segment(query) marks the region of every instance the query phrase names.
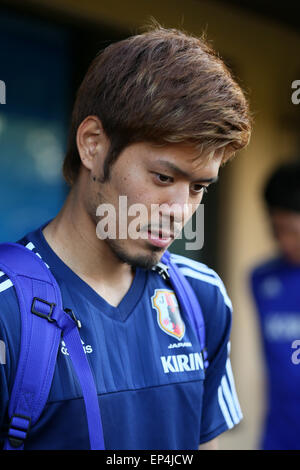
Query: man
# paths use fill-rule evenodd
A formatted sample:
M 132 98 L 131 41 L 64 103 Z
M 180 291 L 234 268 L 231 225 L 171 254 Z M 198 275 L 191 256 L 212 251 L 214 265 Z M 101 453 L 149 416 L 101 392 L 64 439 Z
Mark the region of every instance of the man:
M 262 335 L 265 358 L 267 378 L 267 390 L 266 397 L 267 409 L 260 446 L 266 450 L 279 450 L 300 449 L 300 400 L 299 396 L 300 378 L 300 370 L 297 360 L 293 360 L 293 354 L 298 355 L 294 349 L 300 338 L 300 295 L 299 291 L 300 279 L 300 163 L 295 161 L 278 167 L 267 180 L 264 191 L 264 196 L 273 233 L 278 246 L 278 255 L 256 267 L 251 274 L 251 285 L 258 312 Z
M 71 189 L 63 208 L 53 220 L 23 238 L 21 243 L 36 252 L 50 268 L 60 286 L 65 306 L 72 309 L 81 323 L 80 335 L 95 377 L 103 426 L 106 449 L 197 449 L 200 443 L 206 448 L 216 448 L 216 436 L 239 422 L 241 414 L 235 391 L 229 358 L 229 339 L 231 324 L 231 304 L 222 282 L 215 272 L 204 265 L 179 256 L 172 257 L 192 285 L 203 310 L 209 366 L 205 373 L 195 332 L 181 314 L 177 300 L 168 282 L 153 269 L 201 202 L 203 194 L 217 178 L 220 165 L 248 143 L 250 132 L 248 104 L 241 90 L 214 51 L 203 41 L 178 31 L 156 27 L 148 32 L 111 45 L 95 58 L 79 90 L 74 107 L 68 149 L 64 164 L 64 175 Z M 66 345 L 62 342 L 47 406 L 37 425 L 33 426 L 25 442 L 25 449 L 88 449 L 89 445 L 82 396 L 70 366 Z M 8 350 L 6 365 L 1 367 L 1 423 L 7 426 L 7 406 L 18 355 L 20 323 L 15 295 L 9 279 L 4 276 L 0 295 L 1 307 L 1 338 Z M 137 206 L 153 211 L 150 218 L 142 211 L 134 234 L 130 236 L 134 218 L 130 208 Z M 126 199 L 128 214 L 120 206 L 121 196 Z M 126 217 L 126 236 L 120 236 Z

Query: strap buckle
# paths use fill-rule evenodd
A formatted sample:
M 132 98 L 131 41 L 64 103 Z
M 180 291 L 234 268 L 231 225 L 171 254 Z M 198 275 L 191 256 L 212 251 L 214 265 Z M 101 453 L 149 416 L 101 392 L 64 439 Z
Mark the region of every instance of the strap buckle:
M 71 316 L 71 317 L 75 322 L 77 325 L 77 326 L 79 330 L 82 326 L 82 325 L 80 321 L 75 315 L 75 314 L 72 309 L 66 308 L 64 308 L 64 311 Z
M 37 297 L 34 297 L 33 300 L 31 308 L 31 312 L 39 317 L 47 319 L 50 322 L 52 322 L 56 321 L 52 319 L 51 316 L 53 312 L 53 310 L 56 305 L 57 304 L 49 302 Z M 37 301 L 49 306 L 50 308 L 50 310 L 48 314 L 43 313 L 37 310 L 36 305 L 36 303 Z
M 17 448 L 24 444 L 24 442 L 28 435 L 30 429 L 31 423 L 31 418 L 27 416 L 19 414 L 12 415 L 9 425 L 8 436 L 9 443 L 12 447 Z
M 170 278 L 170 275 L 168 271 L 168 266 L 165 264 L 161 262 L 158 262 L 152 269 L 158 273 L 164 280 L 166 280 Z

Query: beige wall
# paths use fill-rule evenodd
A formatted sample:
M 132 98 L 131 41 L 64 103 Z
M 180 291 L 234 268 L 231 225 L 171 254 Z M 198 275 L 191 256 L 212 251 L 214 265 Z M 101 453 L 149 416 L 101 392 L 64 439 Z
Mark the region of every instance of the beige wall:
M 59 11 L 66 11 L 73 15 L 80 15 L 83 20 L 88 19 L 134 32 L 147 21 L 150 15 L 166 26 L 181 27 L 198 35 L 205 28 L 216 49 L 230 61 L 248 92 L 255 121 L 253 136 L 248 149 L 221 171 L 221 200 L 222 216 L 218 222 L 217 229 L 220 234 L 218 248 L 222 263 L 221 273 L 234 305 L 234 318 L 232 340 L 232 360 L 238 392 L 244 414 L 244 420 L 238 427 L 222 436 L 220 448 L 235 449 L 253 449 L 256 444 L 263 403 L 263 369 L 255 315 L 247 289 L 247 272 L 252 265 L 272 252 L 273 248 L 259 195 L 261 185 L 270 168 L 279 160 L 288 158 L 290 152 L 296 150 L 297 139 L 296 128 L 292 129 L 291 124 L 296 117 L 299 123 L 300 107 L 290 104 L 291 80 L 300 79 L 300 35 L 276 24 L 246 14 L 238 9 L 220 6 L 219 2 L 210 1 L 176 0 L 130 0 L 126 2 L 110 0 L 79 0 L 35 0 L 27 3 L 44 4 Z

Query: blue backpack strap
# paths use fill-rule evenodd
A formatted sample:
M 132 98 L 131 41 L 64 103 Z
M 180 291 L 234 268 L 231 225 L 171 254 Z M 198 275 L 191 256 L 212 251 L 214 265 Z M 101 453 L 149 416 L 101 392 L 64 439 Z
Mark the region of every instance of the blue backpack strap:
M 196 332 L 200 345 L 204 363 L 205 370 L 209 365 L 205 341 L 205 325 L 202 310 L 198 300 L 191 286 L 176 264 L 172 261 L 170 253 L 166 250 L 161 259 L 161 263 L 158 263 L 158 271 L 160 268 L 160 274 L 165 275 L 165 278 L 168 278 L 173 288 L 186 317 Z
M 0 244 L 0 269 L 8 275 L 14 285 L 19 303 L 21 318 L 21 339 L 19 359 L 8 410 L 10 422 L 8 436 L 5 442 L 4 449 L 23 449 L 25 440 L 31 427 L 36 423 L 46 404 L 53 377 L 61 336 L 63 335 L 75 372 L 81 385 L 86 411 L 91 449 L 104 450 L 104 440 L 98 398 L 93 376 L 87 359 L 83 349 L 78 329 L 79 323 L 67 313 L 63 309 L 60 289 L 50 270 L 38 256 L 22 245 L 11 243 Z

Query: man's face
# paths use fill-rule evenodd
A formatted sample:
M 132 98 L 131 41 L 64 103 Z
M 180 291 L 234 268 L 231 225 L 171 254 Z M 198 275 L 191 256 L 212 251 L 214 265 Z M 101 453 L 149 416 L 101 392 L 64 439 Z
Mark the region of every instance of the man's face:
M 290 262 L 294 264 L 300 264 L 300 213 L 284 210 L 276 209 L 271 212 L 271 222 L 274 235 L 279 245 L 279 247 L 284 257 Z
M 105 220 L 95 216 L 98 206 L 98 214 L 105 215 L 99 209 L 99 205 L 110 204 L 115 208 L 115 216 L 109 216 L 105 213 L 106 220 L 116 224 L 116 235 L 105 239 L 108 248 L 121 260 L 133 266 L 138 266 L 149 269 L 159 261 L 163 253 L 180 233 L 184 225 L 196 210 L 202 200 L 205 189 L 217 179 L 219 169 L 222 159 L 222 151 L 216 152 L 210 160 L 204 164 L 195 148 L 184 144 L 170 144 L 163 146 L 157 146 L 147 143 L 135 143 L 124 149 L 111 169 L 110 179 L 102 184 L 96 173 L 97 169 L 92 170 L 97 181 L 92 181 L 88 193 L 90 197 L 86 201 L 89 213 L 97 225 L 97 232 L 99 239 L 103 233 L 103 226 L 100 222 Z M 126 236 L 122 238 L 118 237 L 122 217 L 123 229 L 125 220 L 127 230 Z M 120 195 L 124 202 L 126 197 L 126 209 L 120 209 Z M 143 211 L 130 210 L 135 204 L 140 204 Z M 137 236 L 132 238 L 132 228 Z

